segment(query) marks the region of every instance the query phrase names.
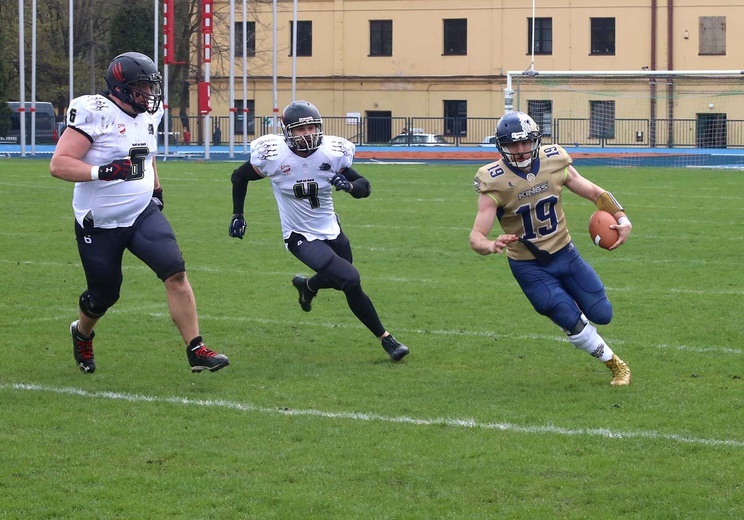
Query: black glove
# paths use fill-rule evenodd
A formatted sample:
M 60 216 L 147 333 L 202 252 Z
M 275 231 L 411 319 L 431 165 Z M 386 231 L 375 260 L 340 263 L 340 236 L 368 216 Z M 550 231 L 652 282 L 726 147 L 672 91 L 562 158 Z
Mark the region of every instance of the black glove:
M 152 197 L 152 202 L 153 202 L 157 205 L 159 210 L 161 211 L 164 209 L 164 205 L 163 192 L 162 187 L 157 189 L 153 190 Z
M 337 174 L 332 177 L 331 182 L 336 188 L 336 191 L 340 191 L 351 192 L 353 188 L 353 186 L 350 181 L 347 180 L 346 177 L 341 174 Z
M 108 164 L 98 167 L 98 179 L 103 181 L 120 180 L 129 180 L 132 176 L 132 161 L 128 158 L 115 160 Z
M 229 228 L 229 236 L 236 238 L 243 239 L 246 229 L 246 222 L 242 214 L 236 214 L 233 214 L 231 222 Z

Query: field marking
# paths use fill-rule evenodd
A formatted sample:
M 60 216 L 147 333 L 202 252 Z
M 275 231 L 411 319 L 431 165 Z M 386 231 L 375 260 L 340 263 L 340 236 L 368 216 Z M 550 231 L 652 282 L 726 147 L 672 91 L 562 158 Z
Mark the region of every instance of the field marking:
M 521 425 L 508 422 L 481 422 L 471 419 L 436 418 L 430 419 L 405 416 L 388 416 L 355 412 L 332 412 L 310 409 L 271 408 L 223 400 L 205 400 L 174 396 L 166 397 L 104 391 L 94 392 L 72 387 L 57 387 L 34 384 L 16 383 L 0 383 L 0 389 L 7 389 L 15 391 L 28 391 L 47 392 L 62 395 L 71 395 L 96 399 L 118 400 L 133 403 L 164 403 L 191 406 L 222 408 L 244 412 L 254 412 L 288 416 L 311 417 L 357 421 L 403 424 L 418 426 L 445 426 L 468 429 L 479 429 L 533 434 L 600 437 L 617 440 L 634 439 L 662 440 L 685 444 L 708 446 L 722 446 L 740 449 L 744 448 L 744 441 L 732 439 L 712 439 L 663 433 L 655 431 L 616 431 L 605 428 L 565 428 L 552 425 L 538 426 Z

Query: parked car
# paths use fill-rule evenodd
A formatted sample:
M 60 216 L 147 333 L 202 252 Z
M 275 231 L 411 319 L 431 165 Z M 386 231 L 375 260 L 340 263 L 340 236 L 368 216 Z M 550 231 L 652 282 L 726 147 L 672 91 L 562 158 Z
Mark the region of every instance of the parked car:
M 479 146 L 484 147 L 496 147 L 496 137 L 495 135 L 491 135 L 484 138 L 479 145 Z
M 390 140 L 388 144 L 391 146 L 444 146 L 453 145 L 443 136 L 438 134 L 418 133 L 414 133 L 410 134 L 401 134 Z

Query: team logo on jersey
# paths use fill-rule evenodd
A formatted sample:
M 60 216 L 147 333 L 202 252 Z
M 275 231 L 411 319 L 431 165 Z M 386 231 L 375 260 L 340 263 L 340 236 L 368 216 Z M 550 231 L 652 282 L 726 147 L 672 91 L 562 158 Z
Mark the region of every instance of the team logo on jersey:
M 519 193 L 518 198 L 520 200 L 529 197 L 536 196 L 549 190 L 549 185 L 547 181 L 536 185 L 530 188 Z
M 126 125 L 122 123 L 119 123 L 118 126 L 118 131 L 120 135 L 125 135 L 126 133 Z
M 322 171 L 330 171 L 331 169 L 331 164 L 323 162 L 319 167 L 319 170 Z
M 480 193 L 481 189 L 482 182 L 480 178 L 477 176 L 476 175 L 473 182 L 475 191 L 479 193 Z
M 148 134 L 150 135 L 154 135 L 154 126 L 151 122 L 149 125 L 148 123 Z
M 280 171 L 281 171 L 283 175 L 289 175 L 291 170 L 291 169 L 290 165 L 286 164 L 282 164 L 280 167 Z

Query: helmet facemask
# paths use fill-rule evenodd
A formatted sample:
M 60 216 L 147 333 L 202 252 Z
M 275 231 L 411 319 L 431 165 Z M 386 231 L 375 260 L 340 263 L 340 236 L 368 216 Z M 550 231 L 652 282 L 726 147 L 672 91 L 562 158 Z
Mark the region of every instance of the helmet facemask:
M 539 137 L 520 140 L 515 140 L 510 143 L 507 143 L 499 145 L 499 149 L 504 159 L 514 166 L 520 169 L 529 169 L 537 158 L 542 137 L 538 136 Z M 531 146 L 527 152 L 517 152 L 517 149 L 520 143 L 529 142 Z M 519 160 L 518 157 L 522 157 L 528 153 L 529 157 Z
M 158 111 L 162 98 L 161 82 L 138 82 L 133 84 L 127 84 L 121 91 L 123 96 L 116 95 L 123 101 L 131 105 L 137 113 L 142 113 L 146 112 L 153 114 Z
M 284 127 L 284 132 L 289 148 L 301 152 L 310 152 L 315 150 L 320 147 L 323 138 L 322 123 L 318 120 L 301 121 L 291 124 Z M 309 125 L 315 125 L 315 132 L 295 135 L 293 131 Z

